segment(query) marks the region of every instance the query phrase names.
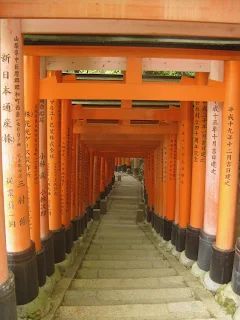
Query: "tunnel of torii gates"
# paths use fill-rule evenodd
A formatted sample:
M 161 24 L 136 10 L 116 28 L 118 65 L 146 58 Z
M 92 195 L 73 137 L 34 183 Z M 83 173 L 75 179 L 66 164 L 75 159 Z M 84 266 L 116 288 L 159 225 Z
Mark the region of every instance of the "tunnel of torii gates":
M 115 180 L 114 170 L 130 166 L 130 158 L 144 158 L 144 199 L 148 220 L 164 240 L 171 241 L 177 252 L 181 252 L 208 276 L 210 280 L 219 285 L 232 281 L 232 290 L 240 295 L 239 270 L 239 258 L 240 243 L 234 243 L 239 158 L 240 52 L 232 51 L 144 48 L 129 48 L 42 46 L 24 46 L 22 34 L 27 27 L 27 22 L 21 24 L 21 16 L 28 17 L 28 8 L 13 7 L 8 11 L 8 5 L 0 1 L 1 16 L 8 19 L 1 19 L 1 156 L 2 160 L 0 186 L 0 295 L 1 311 L 12 310 L 12 319 L 16 319 L 15 302 L 15 291 L 17 305 L 24 305 L 35 299 L 46 278 L 54 273 L 54 264 L 64 261 L 66 254 L 71 252 L 73 242 L 83 233 L 92 214 L 93 207 L 99 208 L 100 203 L 109 193 Z M 70 70 L 72 64 L 88 70 L 89 60 L 106 56 L 109 63 L 114 65 L 113 69 L 126 70 L 121 81 L 78 80 L 75 75 L 63 75 L 62 70 Z M 148 70 L 164 70 L 195 71 L 195 78 L 182 77 L 180 82 L 153 81 L 143 82 L 142 75 L 143 69 Z M 84 107 L 83 103 L 75 104 L 77 98 L 83 101 L 120 100 L 120 106 Z M 115 57 L 122 57 L 123 66 L 116 68 Z M 151 108 L 151 101 L 159 101 L 160 108 Z M 49 11 L 37 8 L 34 12 L 42 18 L 41 13 Z M 140 108 L 133 101 L 148 101 Z M 62 21 L 56 25 L 65 28 L 66 24 Z M 56 9 L 56 17 L 61 18 L 60 10 Z M 237 10 L 232 10 L 229 16 L 233 17 Z M 98 63 L 97 68 L 101 69 L 102 63 Z M 179 102 L 180 107 L 170 101 Z M 151 67 L 146 63 L 151 59 Z

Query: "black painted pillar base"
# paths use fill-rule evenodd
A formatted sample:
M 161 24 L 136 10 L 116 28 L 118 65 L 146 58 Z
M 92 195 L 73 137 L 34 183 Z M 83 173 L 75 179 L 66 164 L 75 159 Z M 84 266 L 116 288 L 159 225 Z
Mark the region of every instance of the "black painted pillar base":
M 233 292 L 237 294 L 238 295 L 240 295 L 240 238 L 238 238 L 236 242 L 235 249 L 234 265 L 233 266 L 232 279 L 231 284 Z
M 177 224 L 176 233 L 176 240 L 175 244 L 176 248 L 176 251 L 181 252 L 185 250 L 186 231 L 186 228 L 182 228 L 178 225 Z
M 186 237 L 185 250 L 185 254 L 188 259 L 192 260 L 197 261 L 198 257 L 199 241 L 200 230 L 199 228 L 195 228 L 189 225 L 188 226 L 186 232 Z
M 155 231 L 156 231 L 157 225 L 157 217 L 155 212 L 153 212 L 152 215 L 152 226 Z
M 101 191 L 100 194 L 100 200 L 106 199 L 105 198 L 105 191 Z
M 16 306 L 15 283 L 14 278 L 14 275 L 10 270 L 8 278 L 5 282 L 0 285 L 0 319 L 3 320 L 18 320 Z
M 53 275 L 55 271 L 54 262 L 54 251 L 53 240 L 53 236 L 52 232 L 49 232 L 49 235 L 46 237 L 41 239 L 41 244 L 44 249 L 45 260 L 46 274 L 49 277 Z
M 21 252 L 15 253 L 7 253 L 8 261 L 8 267 L 13 273 L 15 277 L 15 283 L 16 299 L 17 305 L 23 305 L 29 303 L 37 297 L 39 292 L 38 281 L 37 263 L 36 256 L 35 246 L 34 242 L 31 242 L 31 246 L 26 250 Z
M 154 211 L 153 210 L 149 211 L 151 212 L 151 223 L 153 229 L 154 227 Z
M 210 265 L 210 271 L 209 275 L 211 280 L 219 284 L 225 284 L 231 281 L 232 273 L 233 269 L 234 255 L 234 249 L 230 250 L 222 250 L 216 247 L 215 243 L 213 244 L 212 245 L 212 257 Z
M 107 186 L 105 186 L 105 188 L 104 192 L 106 197 L 108 196 L 109 192 L 109 187 Z
M 115 182 L 115 175 L 113 175 L 112 178 L 112 186 Z
M 43 287 L 46 282 L 46 263 L 45 259 L 44 248 L 37 252 L 36 257 L 37 263 L 38 279 L 38 283 L 39 287 Z
M 151 212 L 149 207 L 147 207 L 147 222 L 150 223 L 151 221 Z
M 70 224 L 68 228 L 66 228 L 65 233 L 66 250 L 66 253 L 69 254 L 70 254 L 73 246 L 73 227 L 71 223 Z
M 92 210 L 93 210 L 92 206 L 88 205 L 86 208 L 87 214 L 87 222 L 89 222 L 92 218 Z
M 115 172 L 117 172 L 117 167 L 119 166 L 115 165 Z
M 122 171 L 125 172 L 127 171 L 127 167 L 125 163 L 123 166 L 122 164 Z
M 156 218 L 156 228 L 155 229 L 157 234 L 160 234 L 160 219 L 159 215 L 156 215 L 155 220 Z
M 73 241 L 77 241 L 78 239 L 78 221 L 76 217 L 75 220 L 74 218 L 71 222 L 73 227 Z
M 97 200 L 94 206 L 94 209 L 100 209 L 100 200 L 101 199 Z
M 171 235 L 171 244 L 175 246 L 176 244 L 176 237 L 177 227 L 177 223 L 176 225 L 173 221 Z
M 163 223 L 163 238 L 166 242 L 167 241 L 171 240 L 171 236 L 172 228 L 173 221 L 172 220 L 168 220 L 165 216 L 164 218 Z
M 87 211 L 86 211 L 85 211 L 83 216 L 84 226 L 84 231 L 87 227 L 88 221 L 88 215 Z M 87 206 L 86 209 L 87 210 Z
M 61 229 L 57 230 L 52 230 L 53 237 L 54 253 L 54 261 L 55 263 L 59 263 L 65 260 L 66 256 L 66 250 L 65 233 L 65 229 L 63 226 Z
M 118 165 L 117 168 L 117 172 L 120 172 L 121 170 L 121 166 Z
M 212 254 L 212 244 L 215 242 L 216 238 L 214 235 L 210 235 L 201 230 L 200 233 L 199 238 L 199 242 L 198 257 L 197 264 L 200 269 L 206 271 L 206 272 L 210 270 L 210 265 Z
M 127 166 L 126 167 L 126 168 L 131 170 L 131 165 Z
M 78 235 L 79 237 L 83 236 L 84 232 L 84 223 L 83 218 L 84 217 L 81 216 L 77 217 L 78 225 Z
M 164 218 L 161 216 L 159 216 L 159 230 L 160 232 L 159 233 L 161 237 L 163 237 L 164 231 Z

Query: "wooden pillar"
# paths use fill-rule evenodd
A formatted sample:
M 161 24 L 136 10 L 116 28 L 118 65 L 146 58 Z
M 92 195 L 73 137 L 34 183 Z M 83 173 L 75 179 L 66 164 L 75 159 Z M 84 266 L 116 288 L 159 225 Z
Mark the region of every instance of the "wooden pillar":
M 180 143 L 180 161 L 179 198 L 179 223 L 177 227 L 176 234 L 176 250 L 181 253 L 185 248 L 186 229 L 188 224 L 190 215 L 191 199 L 191 186 L 192 164 L 192 129 L 193 109 L 192 102 L 181 102 L 180 105 L 181 111 L 181 115 L 182 119 L 180 123 L 179 135 Z
M 71 151 L 72 155 L 71 160 L 72 163 L 71 168 L 71 220 L 73 227 L 73 241 L 79 240 L 78 239 L 79 232 L 78 227 L 78 223 L 76 213 L 76 202 L 77 182 L 77 145 L 76 147 L 77 141 L 77 136 L 76 134 L 72 134 L 71 147 Z
M 89 170 L 89 204 L 92 205 L 93 205 L 93 166 L 94 158 L 93 151 L 92 149 L 88 150 L 90 151 Z
M 191 260 L 196 261 L 198 256 L 199 240 L 200 229 L 202 228 L 203 222 L 204 210 L 205 188 L 206 155 L 206 146 L 207 124 L 207 102 L 194 102 L 193 132 L 192 178 L 191 201 L 190 222 L 187 228 L 186 233 L 186 239 L 185 254 L 187 258 Z M 208 73 L 196 73 L 196 80 L 198 85 L 207 85 L 208 79 Z
M 105 158 L 103 157 L 102 156 L 100 162 L 101 160 L 100 175 L 100 199 L 104 199 L 105 197 Z
M 176 168 L 177 146 L 177 136 L 173 134 L 168 136 L 168 149 L 167 153 L 168 157 L 167 166 L 167 183 L 166 206 L 166 215 L 164 221 L 164 226 L 163 239 L 167 241 L 171 240 L 172 226 L 175 216 L 175 209 L 176 187 Z
M 219 193 L 220 165 L 221 144 L 222 110 L 222 102 L 208 102 L 207 111 L 207 140 L 206 163 L 206 176 L 205 189 L 204 212 L 204 217 L 203 228 L 200 232 L 199 242 L 198 259 L 197 264 L 200 269 L 204 271 L 209 271 L 212 252 L 212 243 L 215 242 L 216 237 L 218 209 Z M 211 68 L 209 78 L 211 80 L 219 81 L 223 82 L 224 74 L 224 61 L 211 61 Z
M 73 231 L 71 221 L 71 208 L 69 199 L 70 191 L 70 186 L 71 168 L 70 145 L 71 141 L 70 140 L 70 131 L 72 130 L 71 126 L 72 116 L 71 112 L 72 108 L 71 100 L 62 100 L 61 103 L 61 209 L 62 223 L 65 229 L 66 253 L 70 254 L 73 244 Z
M 51 100 L 47 100 L 47 147 L 48 169 L 48 197 L 49 201 L 48 205 L 49 213 L 49 229 L 53 232 L 54 250 L 54 258 L 55 264 L 65 260 L 66 245 L 65 244 L 65 229 L 62 225 L 61 212 L 61 153 L 61 106 L 60 100 L 53 99 Z M 48 71 L 48 76 L 51 77 L 56 75 L 56 72 L 52 71 Z
M 28 193 L 29 222 L 30 224 L 30 236 L 35 245 L 37 255 L 38 281 L 39 287 L 42 287 L 46 282 L 46 266 L 44 250 L 41 245 L 40 232 L 40 200 L 39 193 L 40 195 L 39 178 L 39 101 L 40 62 L 40 57 L 24 56 L 24 94 L 25 116 L 25 130 L 26 152 L 27 183 Z
M 180 194 L 179 192 L 180 188 L 180 145 L 180 137 L 179 132 L 176 137 L 177 150 L 176 151 L 176 182 L 175 201 L 175 208 L 174 221 L 172 225 L 171 242 L 171 243 L 174 247 L 176 243 L 176 234 L 177 226 L 179 222 L 179 212 Z
M 168 157 L 168 136 L 166 135 L 164 136 L 163 149 L 163 198 L 162 211 L 162 215 L 165 220 L 166 215 L 167 205 L 167 175 Z
M 158 198 L 159 196 L 159 211 L 160 215 L 159 220 L 159 226 L 160 236 L 163 237 L 164 224 L 163 205 L 163 163 L 164 161 L 163 142 L 161 142 L 159 148 L 159 193 Z
M 39 187 L 40 209 L 40 230 L 41 244 L 44 248 L 45 258 L 46 276 L 52 276 L 55 270 L 54 263 L 54 255 L 53 238 L 52 234 L 49 229 L 49 223 L 48 200 L 48 184 L 47 161 L 47 100 L 40 100 L 39 113 Z M 45 57 L 40 57 L 40 78 L 45 78 L 46 76 Z
M 15 287 L 14 276 L 12 272 L 8 270 L 6 243 L 5 221 L 4 212 L 4 207 L 3 186 L 2 163 L 2 140 L 0 140 L 0 246 L 1 250 L 0 255 L 0 296 L 3 298 L 0 304 L 0 313 L 3 320 L 14 319 L 12 320 L 17 320 L 16 303 Z M 0 81 L 0 87 L 2 93 L 1 81 L 3 77 L 3 73 L 1 67 L 2 67 L 0 62 L 0 74 L 1 72 Z M 0 23 L 0 57 L 3 57 L 1 50 L 1 20 Z M 2 107 L 1 100 L 1 93 L 0 96 L 0 104 Z M 3 132 L 1 127 L 0 132 Z M 0 118 L 1 120 L 1 113 Z
M 24 105 L 23 100 L 24 96 L 23 61 L 23 41 L 21 31 L 21 21 L 17 19 L 12 20 L 4 18 L 1 22 L 1 107 L 2 151 L 3 181 L 4 208 L 5 218 L 6 242 L 9 268 L 14 272 L 15 278 L 17 304 L 25 304 L 36 298 L 38 294 L 38 280 L 35 245 L 30 239 L 27 184 L 26 157 L 25 132 Z
M 221 152 L 221 160 L 219 192 L 219 200 L 218 217 L 216 243 L 212 245 L 212 258 L 210 266 L 210 279 L 219 284 L 227 283 L 231 280 L 234 254 L 233 246 L 236 210 L 238 178 L 239 154 L 239 130 L 240 112 L 239 108 L 240 102 L 240 94 L 239 90 L 240 84 L 240 61 L 226 61 L 225 64 L 224 80 L 225 86 L 225 98 L 222 111 L 222 129 Z M 238 272 L 238 269 L 234 269 L 233 275 Z

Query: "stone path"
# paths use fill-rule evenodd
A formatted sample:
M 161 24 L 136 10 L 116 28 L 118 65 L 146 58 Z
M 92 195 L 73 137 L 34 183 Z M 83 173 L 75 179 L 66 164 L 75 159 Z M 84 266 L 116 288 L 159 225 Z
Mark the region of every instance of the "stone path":
M 114 195 L 109 197 L 109 208 L 107 214 L 102 217 L 75 277 L 66 292 L 63 300 L 55 315 L 55 319 L 74 320 L 135 319 L 144 320 L 156 319 L 162 320 L 187 319 L 230 319 L 214 300 L 212 294 L 205 290 L 196 278 L 172 256 L 159 247 L 157 240 L 151 231 L 151 227 L 145 223 L 136 224 L 136 213 L 140 199 L 140 183 L 130 176 L 122 175 L 122 181 L 115 183 Z

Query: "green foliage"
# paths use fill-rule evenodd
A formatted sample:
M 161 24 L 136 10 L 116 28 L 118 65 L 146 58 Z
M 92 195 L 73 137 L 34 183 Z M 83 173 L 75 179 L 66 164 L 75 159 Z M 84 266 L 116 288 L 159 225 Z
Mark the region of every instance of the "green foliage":
M 195 73 L 193 72 L 185 72 L 167 71 L 143 71 L 143 75 L 147 75 L 164 76 L 185 76 L 194 77 Z M 66 70 L 65 72 L 73 73 L 78 74 L 104 74 L 115 75 L 119 75 L 123 74 L 123 71 L 121 70 Z

